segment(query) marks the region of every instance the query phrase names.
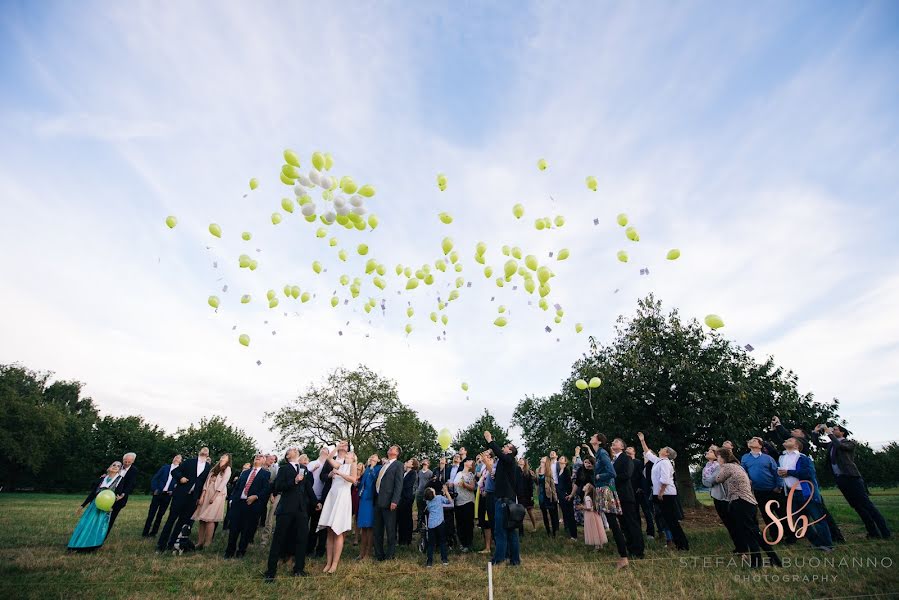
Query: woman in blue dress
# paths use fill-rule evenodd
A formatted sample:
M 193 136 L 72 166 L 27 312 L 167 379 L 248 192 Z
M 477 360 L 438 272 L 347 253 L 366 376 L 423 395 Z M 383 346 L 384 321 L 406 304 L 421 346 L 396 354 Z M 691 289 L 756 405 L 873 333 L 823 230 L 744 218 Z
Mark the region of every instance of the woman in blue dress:
M 360 553 L 356 560 L 364 560 L 371 555 L 373 543 L 374 499 L 377 476 L 381 468 L 380 458 L 376 453 L 369 458 L 364 472 L 360 480 L 358 491 L 359 503 L 357 518 L 357 526 L 361 534 Z
M 74 531 L 68 543 L 68 551 L 89 552 L 95 551 L 103 545 L 109 526 L 110 512 L 101 510 L 96 507 L 95 499 L 98 494 L 105 490 L 115 491 L 122 478 L 119 474 L 122 464 L 117 461 L 111 464 L 107 470 L 106 474 L 94 482 L 90 492 L 76 513 L 81 515 Z

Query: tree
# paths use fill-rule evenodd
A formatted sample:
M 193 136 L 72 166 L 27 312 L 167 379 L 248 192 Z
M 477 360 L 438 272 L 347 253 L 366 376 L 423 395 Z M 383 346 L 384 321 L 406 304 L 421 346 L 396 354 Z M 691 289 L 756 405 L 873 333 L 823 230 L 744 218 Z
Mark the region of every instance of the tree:
M 136 490 L 149 490 L 151 477 L 162 464 L 169 464 L 175 453 L 175 441 L 157 425 L 149 423 L 140 416 L 126 416 L 122 417 L 106 416 L 97 421 L 93 430 L 90 452 L 80 458 L 82 465 L 91 469 L 90 475 L 95 477 L 104 472 L 108 465 L 115 460 L 122 460 L 123 455 L 128 452 L 134 452 L 137 456 L 135 463 L 137 470 Z M 82 487 L 89 478 L 80 482 Z
M 452 444 L 453 448 L 458 449 L 464 446 L 468 451 L 468 456 L 473 458 L 476 453 L 486 450 L 486 442 L 483 434 L 486 431 L 490 431 L 498 445 L 502 446 L 510 441 L 508 429 L 502 428 L 489 411 L 485 408 L 483 413 L 480 417 L 467 427 L 457 432 Z
M 174 450 L 186 458 L 195 456 L 201 447 L 208 447 L 213 463 L 224 453 L 230 453 L 232 457 L 232 469 L 236 469 L 245 462 L 251 462 L 258 449 L 256 441 L 241 429 L 227 423 L 227 419 L 220 416 L 214 416 L 207 419 L 201 419 L 199 425 L 191 425 L 185 429 L 179 429 L 175 435 Z
M 0 365 L 0 479 L 6 487 L 13 488 L 25 478 L 38 474 L 51 457 L 52 449 L 65 434 L 65 417 L 58 407 L 46 402 L 44 395 L 46 384 L 52 374 L 48 372 L 36 372 L 17 365 Z
M 323 385 L 318 386 L 312 385 L 291 403 L 280 410 L 266 415 L 273 423 L 272 429 L 278 433 L 280 446 L 301 445 L 311 441 L 317 444 L 330 444 L 346 438 L 356 450 L 375 449 L 379 447 L 388 419 L 402 408 L 394 381 L 380 376 L 363 365 L 359 365 L 354 371 L 340 367 L 329 375 Z
M 575 447 L 589 438 L 586 432 L 574 418 L 564 410 L 562 394 L 553 394 L 547 397 L 528 396 L 519 403 L 513 415 L 512 424 L 521 428 L 527 449 L 525 456 L 531 466 L 536 468 L 541 458 L 548 455 L 552 449 L 560 455 L 572 456 Z
M 718 333 L 708 332 L 695 320 L 682 322 L 677 310 L 663 315 L 661 303 L 651 295 L 638 301 L 636 315 L 629 320 L 619 316 L 615 339 L 607 345 L 598 344 L 591 338 L 591 352 L 575 363 L 556 399 L 524 399 L 519 403 L 515 419 L 522 428 L 527 447 L 544 445 L 543 435 L 554 432 L 549 422 L 552 418 L 585 442 L 593 432 L 603 432 L 610 438 L 619 437 L 639 449 L 636 433 L 643 430 L 652 449 L 671 445 L 678 453 L 675 468 L 678 488 L 685 506 L 694 506 L 696 501 L 690 477 L 689 465 L 698 463 L 708 445 L 730 439 L 738 443 L 762 432 L 773 415 L 779 415 L 783 421 L 811 427 L 817 423 L 837 421 L 838 400 L 822 404 L 814 401 L 812 394 L 799 395 L 796 374 L 776 365 L 770 357 L 759 363 L 744 349 L 728 341 Z M 592 391 L 592 410 L 585 391 L 577 390 L 574 384 L 577 379 L 589 379 L 595 376 L 602 378 L 602 386 Z M 556 432 L 557 439 L 565 442 L 565 437 Z
M 436 457 L 441 451 L 437 438 L 437 433 L 434 427 L 428 421 L 420 419 L 415 411 L 404 406 L 386 418 L 384 430 L 379 436 L 378 451 L 384 456 L 388 447 L 394 444 L 399 445 L 402 450 L 402 458 L 413 458 Z M 371 452 L 360 453 L 360 460 L 364 460 Z

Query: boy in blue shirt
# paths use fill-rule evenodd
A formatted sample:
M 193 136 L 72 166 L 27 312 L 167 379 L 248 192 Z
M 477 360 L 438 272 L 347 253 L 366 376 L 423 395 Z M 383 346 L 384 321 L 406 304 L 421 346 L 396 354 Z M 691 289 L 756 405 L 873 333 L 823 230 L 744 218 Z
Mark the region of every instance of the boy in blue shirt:
M 448 553 L 443 512 L 445 507 L 453 507 L 453 502 L 449 498 L 449 493 L 446 485 L 443 485 L 443 495 L 437 494 L 432 487 L 427 488 L 424 493 L 424 499 L 426 503 L 428 534 L 427 566 L 432 568 L 434 549 L 439 542 L 442 562 L 444 566 L 448 565 Z

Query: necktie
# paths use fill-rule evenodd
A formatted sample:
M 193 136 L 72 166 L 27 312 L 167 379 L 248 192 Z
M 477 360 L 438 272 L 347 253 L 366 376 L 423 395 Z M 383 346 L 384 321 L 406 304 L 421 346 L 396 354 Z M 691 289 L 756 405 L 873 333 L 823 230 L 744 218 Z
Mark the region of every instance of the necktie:
M 243 496 L 248 496 L 250 488 L 258 470 L 253 469 L 249 476 L 246 484 L 243 491 Z
M 383 466 L 378 475 L 378 477 L 376 481 L 376 493 L 379 493 L 381 482 L 381 481 L 390 465 L 390 464 Z

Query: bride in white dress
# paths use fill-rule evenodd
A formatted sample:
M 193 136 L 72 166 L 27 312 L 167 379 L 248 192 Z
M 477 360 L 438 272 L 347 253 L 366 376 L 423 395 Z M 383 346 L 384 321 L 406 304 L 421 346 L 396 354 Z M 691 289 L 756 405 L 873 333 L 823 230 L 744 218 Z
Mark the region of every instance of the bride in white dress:
M 327 563 L 322 572 L 335 573 L 342 553 L 345 532 L 352 529 L 352 506 L 351 489 L 357 478 L 356 461 L 356 455 L 350 451 L 345 453 L 343 464 L 333 454 L 328 460 L 333 469 L 329 475 L 333 480 L 329 491 L 324 503 L 318 525 L 317 530 L 328 529 L 326 549 Z M 346 447 L 337 446 L 341 450 Z

